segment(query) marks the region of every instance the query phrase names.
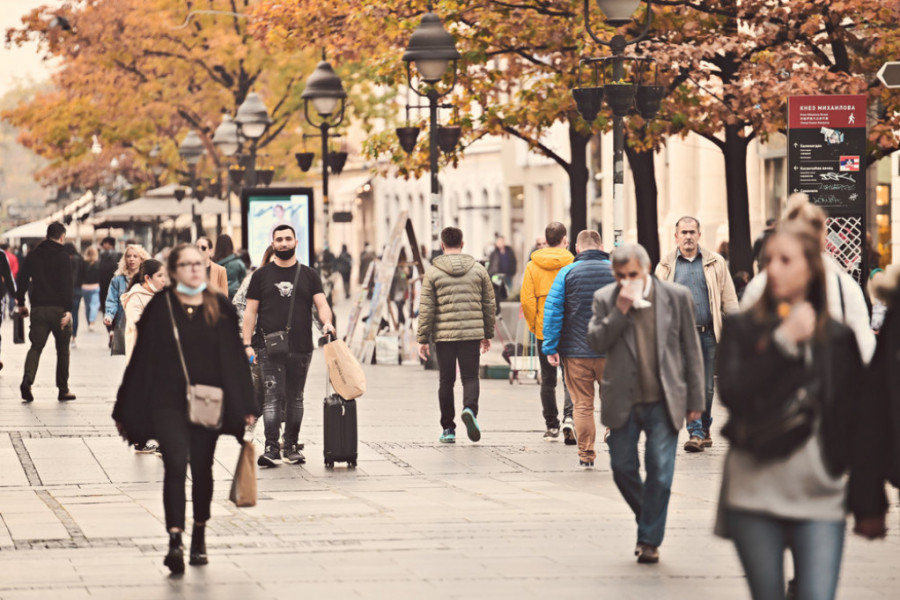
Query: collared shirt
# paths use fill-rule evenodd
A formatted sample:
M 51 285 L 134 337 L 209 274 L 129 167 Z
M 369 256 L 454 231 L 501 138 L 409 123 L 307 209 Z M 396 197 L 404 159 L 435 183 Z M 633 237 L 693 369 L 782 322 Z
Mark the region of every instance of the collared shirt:
M 694 303 L 695 321 L 698 326 L 707 326 L 712 324 L 712 317 L 709 300 L 709 292 L 703 266 L 703 261 L 699 249 L 694 259 L 688 259 L 682 255 L 680 249 L 677 249 L 674 270 L 674 281 L 688 288 L 691 292 Z

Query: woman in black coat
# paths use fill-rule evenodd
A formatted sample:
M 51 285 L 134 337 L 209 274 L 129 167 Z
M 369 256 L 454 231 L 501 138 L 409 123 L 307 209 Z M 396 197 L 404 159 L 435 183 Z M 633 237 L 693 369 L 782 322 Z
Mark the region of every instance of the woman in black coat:
M 138 324 L 137 344 L 119 390 L 113 416 L 120 433 L 132 444 L 141 444 L 152 438 L 159 441 L 165 470 L 163 496 L 167 529 L 169 533 L 169 550 L 164 563 L 174 573 L 184 572 L 182 536 L 185 524 L 185 486 L 187 463 L 191 465 L 193 514 L 194 522 L 191 541 L 190 565 L 207 564 L 205 544 L 205 524 L 209 517 L 213 489 L 212 468 L 215 448 L 220 433 L 233 434 L 240 442 L 246 426 L 252 425 L 259 414 L 254 402 L 250 370 L 239 338 L 236 312 L 225 296 L 211 292 L 206 287 L 206 273 L 200 252 L 193 246 L 181 245 L 170 253 L 167 266 L 173 285 L 149 301 Z M 224 391 L 223 425 L 220 430 L 212 430 L 189 423 L 187 415 L 187 387 L 172 323 L 174 317 L 191 383 L 219 387 Z
M 793 555 L 798 599 L 826 600 L 835 596 L 844 542 L 845 516 L 849 509 L 857 518 L 857 531 L 869 537 L 883 536 L 886 505 L 878 466 L 881 460 L 863 442 L 872 424 L 879 422 L 876 406 L 870 395 L 858 393 L 864 381 L 862 360 L 852 330 L 828 316 L 824 268 L 816 236 L 801 224 L 784 224 L 766 243 L 767 290 L 755 306 L 726 319 L 719 348 L 718 367 L 721 400 L 731 414 L 722 434 L 732 442 L 724 469 L 717 534 L 733 539 L 755 600 L 784 597 L 783 552 L 789 546 Z

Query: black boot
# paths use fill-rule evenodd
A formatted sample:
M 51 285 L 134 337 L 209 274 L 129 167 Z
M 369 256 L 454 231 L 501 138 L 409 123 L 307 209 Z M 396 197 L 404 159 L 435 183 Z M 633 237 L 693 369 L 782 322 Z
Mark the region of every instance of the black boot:
M 208 565 L 208 560 L 205 541 L 205 524 L 202 525 L 194 524 L 192 531 L 189 564 L 193 566 Z
M 183 555 L 183 551 L 182 536 L 181 532 L 173 532 L 169 531 L 169 550 L 164 560 L 164 565 L 168 567 L 172 574 L 183 574 L 185 570 Z

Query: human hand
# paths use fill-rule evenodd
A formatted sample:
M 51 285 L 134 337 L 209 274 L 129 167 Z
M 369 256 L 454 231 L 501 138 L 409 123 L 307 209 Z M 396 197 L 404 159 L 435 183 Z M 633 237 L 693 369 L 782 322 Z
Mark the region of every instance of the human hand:
M 483 354 L 490 350 L 491 344 L 491 340 L 489 339 L 483 339 L 480 343 L 480 348 L 481 354 Z
M 886 515 L 879 515 L 881 516 L 867 517 L 856 520 L 853 532 L 870 540 L 885 538 L 886 534 Z
M 689 422 L 694 421 L 700 419 L 702 415 L 702 411 L 687 411 L 686 416 L 687 421 Z
M 426 344 L 419 344 L 418 355 L 423 361 L 427 360 L 430 355 L 430 349 L 429 344 L 425 343 Z
M 256 416 L 251 414 L 247 414 L 249 415 L 245 415 L 245 423 L 247 427 L 253 427 L 256 421 Z
M 60 323 L 61 327 L 65 328 L 72 320 L 72 315 L 70 312 L 66 312 L 61 319 Z
M 112 320 L 110 317 L 106 316 L 104 316 L 103 323 L 107 326 L 111 326 L 112 324 Z
M 23 318 L 27 318 L 29 315 L 29 311 L 27 307 L 23 305 L 18 308 L 20 314 Z
M 255 351 L 252 346 L 247 346 L 249 347 L 245 347 L 245 353 L 250 363 L 251 363 L 255 362 L 256 358 Z
M 557 367 L 559 364 L 560 360 L 558 352 L 547 356 L 548 361 L 551 366 Z
M 779 327 L 785 337 L 796 344 L 807 341 L 811 339 L 815 330 L 816 320 L 816 314 L 814 309 L 809 302 L 802 302 L 791 307 L 789 312 Z
M 336 331 L 332 323 L 331 322 L 327 322 L 323 324 L 322 331 L 325 335 L 329 333 L 336 337 Z
M 635 290 L 625 282 L 620 283 L 620 289 L 616 303 L 617 308 L 624 314 L 627 314 L 632 307 L 636 298 Z

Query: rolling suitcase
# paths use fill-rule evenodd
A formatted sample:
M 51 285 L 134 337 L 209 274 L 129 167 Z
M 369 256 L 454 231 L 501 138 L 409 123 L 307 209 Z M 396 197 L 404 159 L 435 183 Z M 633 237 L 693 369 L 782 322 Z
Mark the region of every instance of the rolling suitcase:
M 326 395 L 324 401 L 324 417 L 323 421 L 324 443 L 324 460 L 326 468 L 333 468 L 336 462 L 346 462 L 349 468 L 357 467 L 358 446 L 357 423 L 357 408 L 355 400 L 347 400 L 332 391 L 329 374 L 326 372 Z

